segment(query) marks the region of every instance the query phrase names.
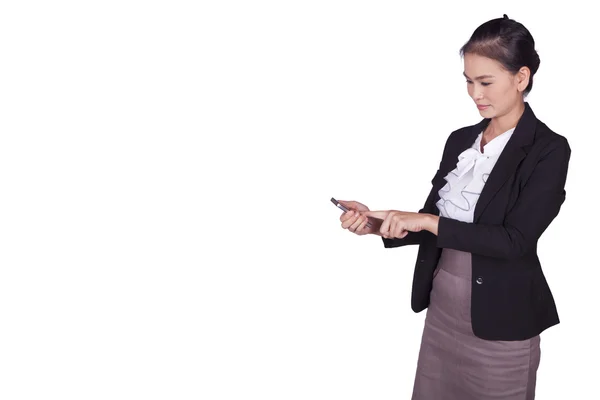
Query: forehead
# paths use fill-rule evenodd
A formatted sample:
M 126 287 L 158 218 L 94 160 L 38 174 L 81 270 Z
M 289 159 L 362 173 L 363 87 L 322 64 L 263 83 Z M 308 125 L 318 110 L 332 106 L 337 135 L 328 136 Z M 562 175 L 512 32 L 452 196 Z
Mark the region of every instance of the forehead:
M 506 72 L 502 65 L 497 61 L 490 58 L 471 53 L 467 53 L 464 57 L 464 73 L 470 77 L 478 76 L 483 75 L 492 75 L 497 76 L 506 73 Z

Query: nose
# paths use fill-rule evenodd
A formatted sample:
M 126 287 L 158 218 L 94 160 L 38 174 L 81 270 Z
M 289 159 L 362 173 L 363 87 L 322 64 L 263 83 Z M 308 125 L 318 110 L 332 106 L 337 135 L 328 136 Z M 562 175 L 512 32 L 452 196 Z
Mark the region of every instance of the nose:
M 472 96 L 475 101 L 478 101 L 482 99 L 483 97 L 483 90 L 480 88 L 475 88 Z

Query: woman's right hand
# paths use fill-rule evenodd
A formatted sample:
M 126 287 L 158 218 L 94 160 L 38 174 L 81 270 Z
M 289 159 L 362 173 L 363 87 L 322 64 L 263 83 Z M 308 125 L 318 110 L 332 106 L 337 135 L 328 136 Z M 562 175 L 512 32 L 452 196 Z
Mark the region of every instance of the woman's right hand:
M 352 232 L 358 235 L 375 234 L 379 234 L 379 230 L 383 221 L 376 218 L 370 217 L 369 218 L 362 214 L 362 212 L 370 211 L 366 205 L 355 201 L 338 200 L 339 203 L 346 207 L 349 211 L 341 214 L 340 219 L 343 229 L 347 229 Z M 370 221 L 371 223 L 370 228 L 365 225 Z

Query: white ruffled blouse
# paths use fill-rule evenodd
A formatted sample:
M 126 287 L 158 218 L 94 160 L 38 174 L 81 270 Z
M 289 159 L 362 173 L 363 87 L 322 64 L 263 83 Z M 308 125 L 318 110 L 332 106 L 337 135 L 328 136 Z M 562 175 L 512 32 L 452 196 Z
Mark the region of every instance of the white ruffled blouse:
M 473 222 L 474 210 L 480 195 L 489 175 L 497 161 L 500 154 L 516 128 L 512 128 L 493 139 L 485 145 L 483 153 L 479 150 L 483 132 L 480 133 L 471 147 L 460 154 L 456 168 L 445 177 L 447 184 L 439 190 L 440 199 L 436 204 L 441 216 L 467 222 Z

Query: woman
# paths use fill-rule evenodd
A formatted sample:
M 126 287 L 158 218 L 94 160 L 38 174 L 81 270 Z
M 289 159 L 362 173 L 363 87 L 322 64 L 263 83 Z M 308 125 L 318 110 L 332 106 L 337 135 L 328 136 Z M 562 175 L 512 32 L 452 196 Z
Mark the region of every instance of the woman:
M 385 248 L 419 244 L 412 289 L 412 307 L 415 312 L 427 310 L 412 399 L 436 400 L 534 399 L 536 374 L 540 359 L 540 332 L 559 322 L 555 303 L 542 271 L 537 254 L 537 241 L 558 213 L 565 199 L 565 185 L 571 150 L 566 139 L 552 131 L 536 117 L 524 98 L 531 89 L 539 61 L 532 36 L 524 26 L 505 15 L 479 26 L 461 50 L 468 92 L 484 118 L 479 124 L 455 130 L 447 140 L 439 168 L 432 181 L 433 186 L 423 208 L 417 213 L 393 210 L 371 211 L 363 204 L 352 201 L 339 201 L 351 210 L 341 216 L 342 227 L 358 235 L 374 234 L 382 237 Z

